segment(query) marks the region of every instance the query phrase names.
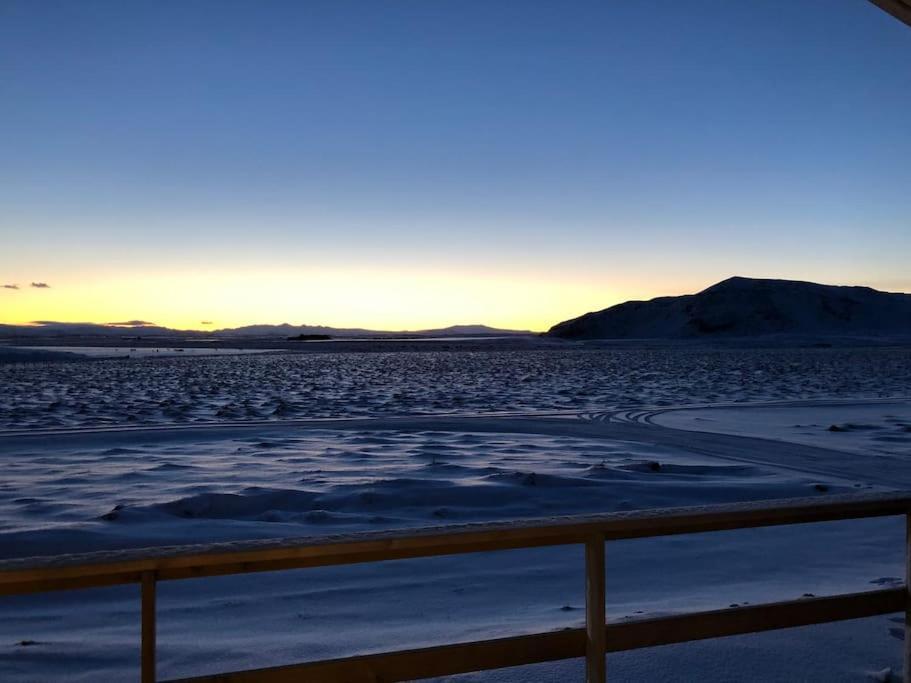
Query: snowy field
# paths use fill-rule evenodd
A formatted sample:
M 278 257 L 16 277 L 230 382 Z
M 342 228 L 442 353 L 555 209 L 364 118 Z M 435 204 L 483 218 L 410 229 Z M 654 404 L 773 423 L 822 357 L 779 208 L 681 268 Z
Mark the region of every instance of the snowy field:
M 75 354 L 88 358 L 136 359 L 193 356 L 229 356 L 264 353 L 271 352 L 266 349 L 207 348 L 203 347 L 139 347 L 117 346 L 28 346 L 15 349 L 22 352 L 37 351 L 44 351 L 67 354 Z
M 0 464 L 0 558 L 119 548 L 293 536 L 671 506 L 911 488 L 911 350 L 881 349 L 601 350 L 331 354 L 142 359 L 0 366 Z M 167 678 L 578 626 L 584 621 L 582 548 L 550 548 L 164 583 L 160 586 L 159 675 Z M 888 518 L 610 543 L 607 550 L 609 619 L 615 619 L 886 587 L 903 577 L 903 520 Z M 900 671 L 902 627 L 893 616 L 610 655 L 608 664 L 611 681 L 865 681 Z M 134 680 L 138 663 L 138 588 L 126 587 L 0 599 L 0 681 Z M 582 662 L 558 663 L 458 677 L 470 681 L 581 681 Z
M 0 429 L 142 424 L 181 424 L 199 421 L 282 420 L 296 418 L 388 416 L 392 415 L 602 409 L 619 406 L 696 404 L 732 401 L 787 400 L 814 398 L 870 398 L 903 395 L 911 384 L 911 349 L 848 348 L 832 349 L 699 350 L 695 349 L 533 350 L 522 351 L 293 354 L 187 358 L 142 358 L 94 361 L 90 363 L 0 364 Z

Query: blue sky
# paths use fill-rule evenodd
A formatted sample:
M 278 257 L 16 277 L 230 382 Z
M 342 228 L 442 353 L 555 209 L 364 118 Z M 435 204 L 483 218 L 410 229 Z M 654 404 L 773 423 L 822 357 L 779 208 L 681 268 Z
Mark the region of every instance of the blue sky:
M 911 291 L 907 254 L 911 252 L 911 68 L 911 30 L 863 0 L 628 2 L 439 1 L 177 2 L 4 2 L 0 3 L 0 280 L 21 285 L 0 295 L 0 321 L 141 319 L 190 327 L 205 319 L 221 325 L 281 321 L 411 328 L 468 321 L 536 328 L 622 300 L 693 291 L 731 274 L 784 277 Z M 21 286 L 35 280 L 51 284 L 45 291 Z

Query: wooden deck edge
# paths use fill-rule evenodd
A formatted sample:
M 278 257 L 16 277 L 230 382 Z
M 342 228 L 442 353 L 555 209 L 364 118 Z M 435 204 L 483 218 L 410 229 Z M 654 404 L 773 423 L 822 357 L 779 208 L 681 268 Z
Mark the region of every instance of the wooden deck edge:
M 283 683 L 293 681 L 367 683 L 402 681 L 584 657 L 586 653 L 586 629 L 577 628 L 553 632 L 304 663 L 172 680 L 168 683 Z M 906 603 L 906 590 L 902 587 L 827 597 L 811 598 L 686 614 L 640 619 L 608 624 L 606 628 L 607 653 L 699 640 L 867 617 L 904 611 Z

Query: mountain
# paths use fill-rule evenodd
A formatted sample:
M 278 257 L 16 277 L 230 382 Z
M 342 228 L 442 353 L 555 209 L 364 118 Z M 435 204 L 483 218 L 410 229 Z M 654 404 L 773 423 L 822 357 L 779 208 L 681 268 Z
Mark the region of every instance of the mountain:
M 315 325 L 293 325 L 286 323 L 275 325 L 253 325 L 209 331 L 171 329 L 143 321 L 132 321 L 121 323 L 98 324 L 92 323 L 68 323 L 52 321 L 37 321 L 30 325 L 0 325 L 0 337 L 102 337 L 111 338 L 161 337 L 170 336 L 209 338 L 268 338 L 272 337 L 285 339 L 302 335 L 327 335 L 331 337 L 378 337 L 473 336 L 528 335 L 532 332 L 492 328 L 484 325 L 456 325 L 444 328 L 413 331 L 379 331 L 360 328 L 337 328 Z
M 446 336 L 525 335 L 534 334 L 529 331 L 523 331 L 500 329 L 478 324 L 472 325 L 455 325 L 445 328 L 410 331 L 386 331 L 357 328 L 338 328 L 309 325 L 292 325 L 286 323 L 279 325 L 254 325 L 214 331 L 213 336 L 225 336 L 229 337 L 244 336 L 266 337 L 270 336 L 327 335 L 334 337 L 381 337 Z
M 29 325 L 18 325 L 0 324 L 0 335 L 7 336 L 50 337 L 62 337 L 67 336 L 80 337 L 103 336 L 170 336 L 177 334 L 203 334 L 201 333 L 180 331 L 147 323 L 136 324 L 130 323 L 111 323 L 107 324 L 85 323 L 71 323 L 51 321 L 37 321 Z
M 303 335 L 312 335 L 316 334 L 334 336 L 370 336 L 383 333 L 374 332 L 366 329 L 356 328 L 337 328 L 315 325 L 293 325 L 284 323 L 279 325 L 267 324 L 251 325 L 234 328 L 219 329 L 211 333 L 211 336 L 220 337 L 285 337 Z
M 866 287 L 826 285 L 799 281 L 731 277 L 696 294 L 658 298 L 647 301 L 630 301 L 557 324 L 545 334 L 549 336 L 571 339 L 676 339 L 722 337 L 755 337 L 772 335 L 868 337 L 911 336 L 911 294 L 889 293 Z
M 515 330 L 495 328 L 480 324 L 474 324 L 472 325 L 455 325 L 444 328 L 423 330 L 413 333 L 411 333 L 426 336 L 474 336 L 497 335 L 530 335 L 534 333 L 526 330 Z

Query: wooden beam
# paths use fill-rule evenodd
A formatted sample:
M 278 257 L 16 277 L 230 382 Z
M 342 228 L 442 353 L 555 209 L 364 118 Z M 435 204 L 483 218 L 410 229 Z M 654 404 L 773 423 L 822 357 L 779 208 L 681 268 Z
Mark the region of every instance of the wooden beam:
M 911 513 L 906 518 L 905 563 L 905 581 L 906 603 L 904 611 L 903 673 L 904 680 L 911 680 Z
M 75 575 L 64 578 L 44 578 L 26 579 L 21 581 L 8 583 L 0 582 L 0 596 L 41 593 L 65 590 L 87 589 L 128 584 L 141 584 L 143 571 L 121 572 L 113 571 L 109 573 L 89 575 Z
M 141 586 L 141 683 L 155 683 L 156 677 L 156 580 L 154 572 L 143 572 Z
M 579 628 L 547 633 L 370 655 L 308 663 L 181 679 L 181 683 L 299 683 L 303 681 L 310 683 L 385 683 L 448 675 L 567 659 L 585 657 L 586 634 L 584 629 Z
M 143 572 L 154 571 L 158 581 L 289 569 L 568 544 L 584 543 L 594 534 L 602 534 L 608 540 L 648 537 L 904 514 L 911 510 L 911 498 L 906 494 L 856 494 L 741 503 L 701 507 L 656 509 L 629 512 L 378 532 L 367 532 L 335 536 L 141 549 L 0 561 L 0 595 L 134 583 Z
M 312 683 L 343 681 L 350 683 L 386 683 L 538 663 L 586 656 L 588 629 L 571 629 L 556 632 L 337 659 L 174 680 L 170 683 L 279 683 L 305 681 Z M 888 614 L 904 610 L 906 603 L 906 588 L 891 588 L 831 597 L 813 598 L 687 614 L 632 620 L 609 624 L 606 629 L 606 650 L 614 652 L 733 635 Z
M 603 536 L 596 534 L 585 545 L 586 575 L 586 683 L 606 683 L 606 667 L 605 663 L 606 651 L 605 641 L 606 635 L 605 568 L 605 541 Z
M 906 0 L 869 0 L 874 4 L 883 10 L 907 25 L 911 27 L 911 3 Z
M 811 598 L 747 606 L 611 624 L 607 628 L 607 652 L 624 651 L 670 644 L 804 626 L 902 612 L 907 604 L 906 589 L 902 587 L 825 597 Z

